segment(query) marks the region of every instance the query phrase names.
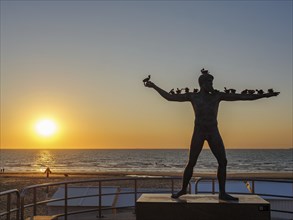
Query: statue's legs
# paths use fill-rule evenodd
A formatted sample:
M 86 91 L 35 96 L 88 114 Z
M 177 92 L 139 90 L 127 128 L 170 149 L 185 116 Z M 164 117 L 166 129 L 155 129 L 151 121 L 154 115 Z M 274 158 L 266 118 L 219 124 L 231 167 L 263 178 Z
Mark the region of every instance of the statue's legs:
M 189 156 L 189 160 L 187 166 L 186 166 L 184 171 L 183 178 L 182 189 L 177 193 L 172 195 L 172 198 L 177 198 L 181 196 L 182 195 L 186 194 L 187 189 L 188 185 L 193 173 L 193 169 L 196 164 L 198 157 L 202 149 L 204 141 L 204 135 L 200 134 L 199 132 L 195 130 L 193 134 L 190 149 Z
M 209 144 L 210 148 L 212 152 L 216 158 L 218 163 L 218 169 L 217 176 L 219 183 L 219 189 L 220 193 L 225 193 L 226 172 L 227 161 L 226 156 L 224 145 L 222 139 L 218 130 L 212 133 L 213 134 L 208 135 L 207 140 Z
M 216 131 L 212 133 L 207 136 L 207 140 L 209 144 L 211 150 L 218 162 L 218 169 L 217 176 L 219 183 L 219 198 L 225 200 L 239 200 L 227 194 L 225 189 L 226 179 L 226 172 L 227 162 L 224 144 L 221 137 L 219 132 L 218 129 Z
M 200 135 L 200 133 L 195 131 L 192 138 L 189 155 L 189 160 L 186 167 L 184 171 L 183 180 L 182 189 L 186 189 L 193 174 L 193 169 L 196 164 L 197 160 L 199 155 L 202 150 L 204 142 L 204 136 L 202 135 Z

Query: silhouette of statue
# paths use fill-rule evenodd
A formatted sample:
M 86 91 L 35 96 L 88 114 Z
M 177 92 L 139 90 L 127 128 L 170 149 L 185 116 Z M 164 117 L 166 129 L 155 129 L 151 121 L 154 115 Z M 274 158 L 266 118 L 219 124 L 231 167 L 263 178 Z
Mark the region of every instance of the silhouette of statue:
M 269 93 L 263 94 L 255 94 L 241 93 L 241 94 L 221 92 L 213 89 L 213 81 L 214 77 L 210 74 L 208 70 L 202 69 L 201 74 L 198 80 L 200 88 L 199 93 L 170 94 L 153 83 L 154 82 L 148 81 L 144 86 L 155 89 L 162 97 L 169 101 L 186 102 L 186 101 L 191 102 L 195 113 L 195 125 L 190 147 L 189 160 L 184 172 L 183 177 L 182 189 L 177 193 L 172 195 L 172 198 L 178 198 L 187 193 L 187 187 L 193 174 L 193 169 L 196 164 L 199 155 L 203 147 L 204 141 L 207 141 L 212 152 L 216 158 L 218 163 L 217 177 L 219 182 L 219 200 L 239 200 L 226 193 L 225 189 L 227 160 L 223 141 L 219 132 L 217 124 L 218 124 L 217 120 L 218 108 L 221 101 L 255 100 L 262 98 L 276 96 L 280 93 L 278 92 L 274 92 L 270 90 Z

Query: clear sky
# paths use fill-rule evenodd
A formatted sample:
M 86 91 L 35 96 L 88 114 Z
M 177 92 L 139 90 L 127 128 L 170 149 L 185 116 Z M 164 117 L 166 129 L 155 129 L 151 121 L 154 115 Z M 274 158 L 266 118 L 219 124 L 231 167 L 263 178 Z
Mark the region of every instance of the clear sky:
M 194 124 L 194 115 L 190 103 L 167 102 L 154 91 L 143 86 L 142 79 L 151 73 L 153 82 L 167 91 L 173 88 L 198 88 L 197 80 L 201 68 L 209 69 L 215 78 L 214 87 L 222 91 L 226 87 L 240 90 L 247 89 L 267 89 L 272 88 L 282 93 L 277 97 L 249 102 L 221 102 L 218 118 L 221 133 L 227 148 L 288 148 L 292 146 L 292 1 L 138 1 L 1 1 L 1 148 L 179 148 L 184 149 L 189 147 Z M 58 131 L 51 137 L 40 137 L 34 129 L 35 123 L 41 118 L 51 118 L 58 124 Z

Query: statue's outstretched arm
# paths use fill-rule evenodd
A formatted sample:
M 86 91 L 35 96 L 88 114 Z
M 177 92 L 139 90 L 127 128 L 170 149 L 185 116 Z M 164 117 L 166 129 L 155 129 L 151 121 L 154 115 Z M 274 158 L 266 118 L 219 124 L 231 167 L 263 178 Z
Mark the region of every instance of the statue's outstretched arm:
M 179 102 L 190 101 L 190 94 L 187 93 L 183 94 L 171 94 L 162 89 L 153 83 L 153 82 L 149 81 L 145 83 L 145 86 L 151 88 L 155 89 L 162 97 L 169 101 L 175 101 Z
M 257 100 L 263 98 L 267 98 L 279 95 L 281 93 L 277 92 L 271 92 L 273 93 L 257 94 L 237 94 L 221 93 L 221 100 L 228 101 L 248 101 Z

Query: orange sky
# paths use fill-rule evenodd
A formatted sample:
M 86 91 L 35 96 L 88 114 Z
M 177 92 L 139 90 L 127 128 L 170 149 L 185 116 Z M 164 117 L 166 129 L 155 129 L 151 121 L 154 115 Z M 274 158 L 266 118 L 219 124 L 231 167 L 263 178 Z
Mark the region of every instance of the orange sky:
M 209 69 L 215 78 L 214 87 L 223 91 L 224 87 L 235 88 L 238 92 L 244 89 L 272 88 L 281 92 L 280 96 L 251 102 L 241 102 L 221 103 L 218 118 L 220 131 L 227 148 L 288 148 L 292 146 L 292 1 L 254 3 L 250 2 L 219 2 L 217 6 L 202 2 L 95 2 L 46 1 L 38 2 L 1 1 L 1 148 L 171 148 L 188 148 L 194 125 L 194 115 L 190 103 L 174 103 L 165 101 L 153 90 L 144 87 L 141 80 L 150 73 L 155 83 L 168 91 L 173 88 L 198 88 L 197 79 L 203 67 Z M 54 119 L 59 126 L 57 134 L 46 138 L 39 136 L 34 129 L 37 120 L 47 117 Z

